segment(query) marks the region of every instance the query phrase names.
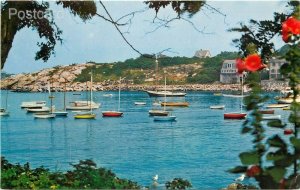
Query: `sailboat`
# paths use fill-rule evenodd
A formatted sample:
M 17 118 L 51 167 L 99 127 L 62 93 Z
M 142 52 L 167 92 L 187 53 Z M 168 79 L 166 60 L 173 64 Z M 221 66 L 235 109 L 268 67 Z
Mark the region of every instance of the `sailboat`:
M 154 121 L 174 121 L 176 120 L 176 116 L 169 115 L 168 111 L 167 113 L 166 111 L 166 105 L 164 105 L 164 109 L 160 114 L 162 115 L 158 115 L 159 112 L 156 112 L 156 117 L 155 115 L 154 117 Z M 165 77 L 165 90 L 166 88 L 166 75 Z M 166 94 L 164 97 L 164 101 L 166 102 Z M 151 115 L 150 113 L 151 109 L 149 112 L 150 116 Z M 152 112 L 152 114 L 155 113 L 155 112 Z M 166 112 L 167 114 L 165 115 Z
M 242 112 L 243 106 L 242 106 L 243 104 L 244 90 L 243 86 L 244 82 L 244 72 L 242 75 L 241 91 L 241 99 L 240 108 L 240 112 L 234 112 L 228 113 L 224 113 L 224 119 L 244 119 L 246 118 L 247 114 Z
M 164 91 L 149 91 L 151 90 L 146 91 L 150 97 L 162 97 L 166 96 L 171 97 L 182 97 L 186 95 L 186 93 L 182 92 L 175 92 L 167 91 L 165 87 Z M 158 64 L 157 54 L 156 57 L 156 61 L 155 59 L 156 67 L 155 65 L 156 74 L 156 78 L 157 80 Z
M 94 114 L 92 110 L 93 108 L 92 109 L 92 105 L 90 102 L 89 106 L 90 107 L 90 111 L 88 112 L 79 113 L 74 116 L 75 119 L 94 119 L 96 118 L 96 114 Z M 93 81 L 92 74 L 91 72 L 90 85 L 90 101 L 91 103 L 92 101 L 92 85 Z
M 118 104 L 118 111 L 102 111 L 102 116 L 105 117 L 121 117 L 123 114 L 123 112 L 120 112 L 120 103 L 121 89 L 120 84 L 121 86 L 121 78 L 120 76 L 119 85 L 119 89 Z
M 66 110 L 66 83 L 65 81 L 64 88 L 64 109 L 62 110 L 58 110 L 53 112 L 51 112 L 57 116 L 67 116 L 68 114 L 68 112 Z
M 8 91 L 7 89 L 6 97 L 5 108 L 0 108 L 0 116 L 9 116 L 9 112 L 7 110 L 7 105 L 8 95 Z
M 54 96 L 51 95 L 50 84 L 48 86 L 49 94 L 50 104 L 50 108 L 43 108 L 43 107 L 39 109 L 35 109 L 38 110 L 43 110 L 41 111 L 35 111 L 37 112 L 39 113 L 34 114 L 34 118 L 43 119 L 50 119 L 55 118 L 56 115 L 52 113 L 53 109 L 53 100 Z M 30 109 L 28 109 L 26 110 L 30 112 Z M 49 111 L 46 111 L 47 110 Z

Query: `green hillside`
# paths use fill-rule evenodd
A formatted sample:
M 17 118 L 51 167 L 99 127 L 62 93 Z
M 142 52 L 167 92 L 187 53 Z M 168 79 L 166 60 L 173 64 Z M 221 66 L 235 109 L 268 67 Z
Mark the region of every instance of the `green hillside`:
M 190 58 L 186 57 L 165 57 L 157 59 L 159 60 L 158 76 L 163 76 L 165 70 L 166 71 L 169 84 L 199 83 L 209 83 L 219 81 L 219 75 L 221 67 L 223 60 L 228 59 L 234 59 L 238 56 L 236 52 L 223 52 L 212 58 L 202 58 L 202 59 L 195 57 Z M 101 63 L 89 62 L 95 65 L 86 68 L 82 72 L 76 79 L 75 81 L 81 82 L 88 81 L 90 77 L 89 73 L 92 71 L 93 73 L 95 83 L 96 82 L 111 81 L 118 80 L 119 77 L 126 77 L 126 80 L 131 80 L 135 84 L 140 84 L 145 83 L 145 80 L 155 76 L 155 59 L 147 58 L 143 57 L 139 57 L 135 59 L 129 59 L 123 62 L 109 63 Z M 160 83 L 162 83 L 162 77 L 160 77 Z

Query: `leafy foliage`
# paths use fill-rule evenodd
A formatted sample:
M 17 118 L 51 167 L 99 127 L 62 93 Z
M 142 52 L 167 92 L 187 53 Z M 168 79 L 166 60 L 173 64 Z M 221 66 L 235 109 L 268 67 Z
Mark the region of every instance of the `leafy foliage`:
M 175 178 L 171 181 L 169 181 L 165 183 L 166 189 L 182 189 L 180 190 L 190 188 L 192 187 L 192 184 L 187 180 L 185 180 L 181 178 Z

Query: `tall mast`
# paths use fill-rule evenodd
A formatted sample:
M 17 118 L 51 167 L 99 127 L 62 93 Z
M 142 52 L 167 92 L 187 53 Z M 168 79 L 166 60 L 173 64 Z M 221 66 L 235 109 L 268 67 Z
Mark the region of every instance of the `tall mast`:
M 92 85 L 93 81 L 92 76 L 92 71 L 91 73 L 91 77 L 90 81 L 91 79 L 90 84 L 90 104 L 89 102 L 90 106 L 90 110 L 92 113 L 92 105 L 91 107 L 92 99 Z
M 8 89 L 6 89 L 6 99 L 5 106 L 5 110 L 7 110 L 8 100 Z
M 121 84 L 121 78 L 120 76 L 119 83 L 119 91 L 118 104 L 118 111 L 120 111 L 120 100 L 121 90 L 121 86 L 120 88 Z
M 158 78 L 158 64 L 157 53 L 155 56 L 156 60 L 155 58 L 155 82 L 156 84 L 155 83 L 156 89 L 157 92 Z
M 65 78 L 64 89 L 64 111 L 66 111 L 66 80 Z
M 164 108 L 164 112 L 166 108 L 166 102 L 167 104 L 166 98 L 166 94 L 165 92 L 164 94 L 164 103 L 165 101 Z M 165 76 L 165 91 L 166 93 L 166 74 Z

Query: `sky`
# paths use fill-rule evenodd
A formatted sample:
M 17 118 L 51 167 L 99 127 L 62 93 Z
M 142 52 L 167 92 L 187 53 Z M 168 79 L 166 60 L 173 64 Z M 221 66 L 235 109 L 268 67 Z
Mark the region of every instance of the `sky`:
M 190 19 L 196 28 L 205 32 L 198 32 L 190 23 L 183 20 L 176 20 L 170 23 L 168 27 L 162 27 L 153 32 L 158 25 L 152 21 L 155 16 L 155 11 L 151 9 L 136 14 L 131 20 L 131 24 L 120 28 L 125 34 L 126 39 L 137 49 L 143 53 L 154 54 L 166 49 L 171 48 L 171 52 L 163 52 L 169 56 L 181 56 L 192 57 L 197 50 L 202 49 L 206 49 L 210 51 L 213 56 L 218 54 L 222 51 L 239 51 L 232 43 L 232 40 L 240 37 L 239 33 L 228 32 L 228 29 L 239 26 L 240 22 L 247 23 L 250 19 L 261 20 L 272 19 L 273 12 L 287 12 L 286 2 L 278 1 L 207 1 L 207 4 L 221 11 L 226 17 L 220 14 L 204 8 Z M 100 63 L 122 61 L 131 58 L 135 58 L 140 56 L 128 46 L 112 24 L 96 16 L 84 23 L 79 18 L 72 15 L 66 10 L 57 5 L 52 2 L 50 5 L 53 10 L 56 23 L 63 32 L 62 36 L 63 40 L 63 44 L 57 44 L 55 48 L 55 56 L 51 56 L 47 63 L 34 60 L 35 54 L 38 50 L 37 42 L 41 42 L 37 32 L 29 28 L 24 28 L 17 33 L 5 64 L 3 71 L 14 74 L 34 72 L 46 68 L 53 67 L 57 65 L 68 65 L 76 63 L 84 63 L 88 61 L 93 61 Z M 146 6 L 142 1 L 105 1 L 103 2 L 113 18 L 116 19 L 131 12 L 141 10 L 145 10 Z M 159 12 L 158 16 L 161 18 L 171 18 L 177 16 L 169 7 Z M 284 44 L 279 37 L 274 40 L 276 48 L 280 48 Z M 99 2 L 96 2 L 98 13 L 107 17 Z

